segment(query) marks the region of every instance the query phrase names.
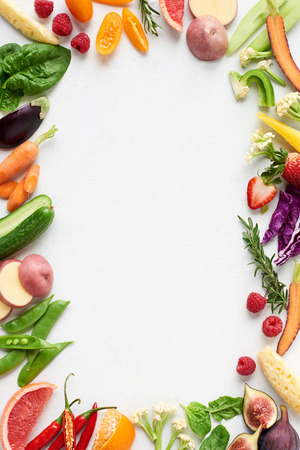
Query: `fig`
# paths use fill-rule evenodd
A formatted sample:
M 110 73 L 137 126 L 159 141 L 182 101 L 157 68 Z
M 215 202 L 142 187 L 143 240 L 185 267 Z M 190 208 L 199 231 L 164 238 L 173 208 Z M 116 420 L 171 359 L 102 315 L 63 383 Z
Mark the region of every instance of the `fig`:
M 269 429 L 263 431 L 259 438 L 258 443 L 258 450 L 300 450 L 300 441 L 299 436 L 295 429 L 291 425 L 289 421 L 287 408 L 282 405 L 280 406 L 281 412 L 281 418 Z
M 257 431 L 253 434 L 244 433 L 240 434 L 234 439 L 230 445 L 227 450 L 257 450 L 258 448 L 258 441 L 262 428 L 262 426 L 260 426 Z
M 276 422 L 278 413 L 276 404 L 270 396 L 263 392 L 252 388 L 247 384 L 245 384 L 245 389 L 243 407 L 243 417 L 246 424 L 252 431 L 256 431 L 261 424 L 263 429 L 269 429 Z

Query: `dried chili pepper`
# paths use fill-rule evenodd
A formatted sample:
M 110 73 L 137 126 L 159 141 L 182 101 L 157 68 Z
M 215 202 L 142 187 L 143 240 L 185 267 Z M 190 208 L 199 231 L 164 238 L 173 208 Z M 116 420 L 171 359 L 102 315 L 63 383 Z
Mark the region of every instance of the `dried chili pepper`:
M 26 445 L 25 450 L 40 450 L 55 438 L 62 428 L 63 418 L 63 413 L 59 416 L 60 417 L 56 419 L 46 428 L 38 435 L 31 441 Z M 76 399 L 69 405 L 71 406 L 76 402 L 80 403 L 80 399 Z
M 96 409 L 91 415 L 89 419 L 87 424 L 82 433 L 79 441 L 76 447 L 76 450 L 86 450 L 90 441 L 97 422 L 97 403 L 95 402 L 92 409 Z
M 63 422 L 62 422 L 64 442 L 66 450 L 75 450 L 76 444 L 75 418 L 71 410 L 70 405 L 68 401 L 66 389 L 68 379 L 75 374 L 71 373 L 67 377 L 64 384 L 64 388 L 65 408 L 63 414 Z

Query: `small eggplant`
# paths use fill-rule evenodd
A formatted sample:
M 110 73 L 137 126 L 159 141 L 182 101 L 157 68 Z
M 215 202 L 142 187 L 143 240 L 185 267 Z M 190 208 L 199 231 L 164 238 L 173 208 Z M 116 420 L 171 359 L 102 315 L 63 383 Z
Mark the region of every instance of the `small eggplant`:
M 39 128 L 49 109 L 50 105 L 49 101 L 47 97 L 41 97 L 29 103 L 28 103 L 4 116 L 0 120 L 0 148 L 11 148 L 19 145 L 30 138 L 35 131 Z

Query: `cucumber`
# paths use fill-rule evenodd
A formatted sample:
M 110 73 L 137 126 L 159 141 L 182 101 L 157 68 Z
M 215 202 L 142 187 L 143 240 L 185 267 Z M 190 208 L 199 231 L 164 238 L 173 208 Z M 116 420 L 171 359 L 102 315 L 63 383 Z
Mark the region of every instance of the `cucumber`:
M 39 195 L 23 205 L 19 208 L 10 214 L 0 219 L 0 238 L 6 235 L 15 228 L 23 221 L 38 209 L 44 206 L 50 208 L 52 204 L 51 200 L 48 196 L 44 195 Z
M 0 237 L 0 259 L 3 259 L 18 251 L 29 244 L 41 235 L 51 224 L 54 218 L 54 210 L 47 206 L 43 206 L 29 214 L 21 223 L 19 223 L 10 231 L 6 234 Z

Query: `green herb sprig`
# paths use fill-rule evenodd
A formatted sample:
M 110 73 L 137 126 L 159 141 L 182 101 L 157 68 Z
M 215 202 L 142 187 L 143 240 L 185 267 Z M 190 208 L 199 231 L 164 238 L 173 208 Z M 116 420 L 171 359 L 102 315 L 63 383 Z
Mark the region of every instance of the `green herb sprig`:
M 237 216 L 246 229 L 247 231 L 243 233 L 243 239 L 251 256 L 251 260 L 250 264 L 255 264 L 256 266 L 254 273 L 254 277 L 258 273 L 256 272 L 261 271 L 262 277 L 262 287 L 266 290 L 267 301 L 271 304 L 272 312 L 278 309 L 279 314 L 288 304 L 288 290 L 286 289 L 286 285 L 279 281 L 277 272 L 274 270 L 272 262 L 275 256 L 275 254 L 270 258 L 265 255 L 264 249 L 260 242 L 259 229 L 257 224 L 254 226 L 253 222 L 249 216 L 247 224 L 240 216 Z
M 161 28 L 154 20 L 152 15 L 155 14 L 160 15 L 160 13 L 154 9 L 149 5 L 148 0 L 139 0 L 139 8 L 141 11 L 141 17 L 144 29 L 146 33 L 150 32 L 156 36 L 158 36 L 158 33 L 157 28 Z

